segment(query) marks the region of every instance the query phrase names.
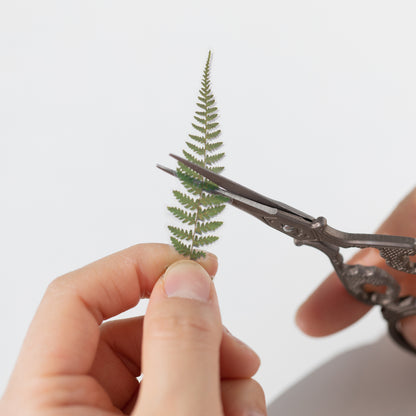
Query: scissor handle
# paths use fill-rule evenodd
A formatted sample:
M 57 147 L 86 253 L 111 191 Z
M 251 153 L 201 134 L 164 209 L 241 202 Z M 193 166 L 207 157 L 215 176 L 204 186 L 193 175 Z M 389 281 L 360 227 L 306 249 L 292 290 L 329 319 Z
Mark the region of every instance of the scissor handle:
M 396 280 L 386 271 L 380 268 L 373 266 L 353 265 L 343 264 L 340 270 L 336 270 L 339 277 L 349 293 L 362 302 L 371 305 L 378 305 L 385 306 L 397 300 L 400 293 L 400 287 Z M 378 292 L 375 288 L 384 288 L 383 292 Z
M 349 293 L 362 302 L 372 305 L 380 305 L 382 314 L 388 325 L 389 332 L 394 341 L 404 348 L 413 353 L 416 353 L 416 348 L 407 341 L 402 332 L 400 321 L 402 319 L 416 314 L 416 298 L 412 296 L 399 297 L 400 291 L 400 287 L 396 280 L 386 271 L 374 266 L 350 265 L 344 264 L 341 267 L 337 266 L 336 269 L 340 279 Z M 371 285 L 371 287 L 385 287 L 384 293 L 368 290 L 365 285 Z
M 295 240 L 296 245 L 308 245 L 316 248 L 325 253 L 330 260 L 340 280 L 348 292 L 354 297 L 364 303 L 371 305 L 380 305 L 383 316 L 388 324 L 388 329 L 391 336 L 400 346 L 415 354 L 416 348 L 407 342 L 401 331 L 400 320 L 408 316 L 416 315 L 416 298 L 412 296 L 400 297 L 400 286 L 394 278 L 385 270 L 374 266 L 354 265 L 345 264 L 341 255 L 337 247 L 327 243 L 312 241 L 303 241 Z M 409 253 L 399 249 L 392 252 L 391 250 L 383 252 L 384 256 L 388 255 L 392 266 L 399 270 L 408 271 L 409 269 L 413 271 L 411 264 L 406 263 L 406 259 Z M 381 293 L 376 290 L 377 287 L 385 289 Z
M 412 274 L 416 274 L 416 264 L 410 260 L 410 256 L 416 254 L 415 250 L 410 249 L 392 248 L 386 247 L 384 248 L 380 248 L 379 250 L 381 257 L 383 257 L 388 265 L 396 270 L 401 271 Z
M 397 270 L 412 274 L 416 274 L 416 264 L 410 260 L 410 256 L 416 255 L 416 239 L 410 237 L 396 236 L 380 234 L 366 234 L 348 233 L 340 231 L 327 225 L 325 217 L 319 217 L 313 221 L 313 230 L 317 234 L 320 241 L 344 248 L 375 248 L 379 250 L 380 254 L 385 260 L 388 265 Z
M 406 338 L 403 336 L 400 323 L 400 320 L 404 318 L 409 316 L 416 315 L 416 298 L 412 296 L 406 296 L 400 298 L 395 302 L 391 304 L 387 305 L 381 309 L 384 318 L 388 323 L 388 329 L 391 336 L 398 344 L 412 353 L 416 353 L 416 348 L 407 342 Z

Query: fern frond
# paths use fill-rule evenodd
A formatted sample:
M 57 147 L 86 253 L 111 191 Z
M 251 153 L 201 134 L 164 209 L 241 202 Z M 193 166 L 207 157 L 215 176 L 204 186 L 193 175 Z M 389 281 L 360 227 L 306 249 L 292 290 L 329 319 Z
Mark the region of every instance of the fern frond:
M 215 206 L 209 207 L 205 209 L 200 209 L 197 214 L 197 219 L 200 220 L 205 221 L 221 213 L 225 207 L 225 205 L 217 205 L 219 206 Z
M 207 133 L 206 135 L 206 139 L 208 140 L 218 137 L 221 132 L 221 130 L 217 130 L 217 131 Z
M 206 126 L 206 130 L 211 130 L 218 126 L 220 124 L 217 122 L 213 123 L 207 123 Z
M 201 197 L 200 201 L 199 201 L 202 206 L 207 207 L 214 206 L 228 202 L 227 198 L 221 195 L 206 194 Z
M 186 142 L 187 146 L 193 151 L 197 154 L 202 156 L 206 153 L 206 149 L 205 148 L 201 148 L 189 142 Z
M 223 145 L 223 142 L 214 142 L 210 143 L 207 143 L 206 145 L 206 149 L 208 152 L 212 152 L 212 151 L 216 150 Z
M 199 180 L 203 177 L 201 175 L 180 162 L 178 162 L 178 169 L 177 167 L 178 178 L 182 181 L 188 181 L 192 178 L 193 179 Z
M 168 228 L 173 235 L 174 236 L 182 240 L 186 240 L 188 241 L 192 239 L 193 235 L 193 234 L 192 230 L 184 230 L 174 226 L 168 226 Z
M 184 150 L 182 151 L 185 157 L 191 162 L 200 166 L 202 166 L 204 165 L 204 161 L 200 159 L 197 158 L 188 152 Z
M 198 251 L 193 248 L 190 257 L 191 260 L 197 260 L 197 259 L 202 257 L 206 257 L 206 253 L 203 251 Z
M 192 126 L 198 131 L 202 133 L 205 133 L 206 132 L 206 128 L 204 127 L 199 126 L 193 123 L 192 122 Z
M 205 163 L 208 165 L 210 165 L 217 162 L 223 158 L 225 154 L 226 153 L 218 153 L 220 154 L 215 154 L 210 156 L 206 156 L 205 159 Z
M 200 247 L 206 245 L 211 244 L 216 241 L 217 241 L 219 237 L 215 236 L 202 236 L 204 237 L 195 236 L 194 239 L 194 247 Z
M 220 227 L 223 223 L 224 222 L 218 221 L 211 221 L 213 222 L 199 223 L 195 230 L 196 234 L 200 234 L 214 231 Z
M 195 116 L 194 115 L 194 119 L 200 123 L 203 124 L 205 123 L 205 120 L 199 117 Z
M 214 167 L 210 167 L 210 170 L 215 173 L 219 174 L 220 173 L 224 170 L 224 167 L 220 166 L 216 166 Z
M 222 225 L 222 221 L 211 221 L 212 218 L 220 214 L 225 207 L 226 198 L 212 193 L 218 188 L 211 182 L 183 164 L 178 162 L 177 175 L 186 192 L 173 191 L 175 198 L 184 209 L 176 207 L 168 207 L 169 211 L 184 224 L 191 226 L 187 230 L 172 225 L 168 227 L 171 234 L 171 241 L 176 250 L 181 254 L 194 260 L 206 255 L 203 251 L 197 250 L 198 247 L 210 244 L 218 240 L 217 236 L 209 234 L 215 231 Z M 187 150 L 182 151 L 185 158 L 189 161 L 217 173 L 223 170 L 223 166 L 212 166 L 224 157 L 224 152 L 216 153 L 224 142 L 213 140 L 220 135 L 221 130 L 217 129 L 219 124 L 216 120 L 218 116 L 214 96 L 211 90 L 210 73 L 211 52 L 209 52 L 207 61 L 203 72 L 203 76 L 196 104 L 200 110 L 196 111 L 194 117 L 195 122 L 190 124 L 197 133 L 188 135 L 193 142 L 186 141 Z
M 189 213 L 176 207 L 168 207 L 168 209 L 176 218 L 180 219 L 183 223 L 188 224 L 193 224 L 195 221 L 196 217 L 195 213 Z
M 175 197 L 185 208 L 193 210 L 198 207 L 198 201 L 187 195 L 181 192 L 174 190 L 173 193 Z
M 204 137 L 199 136 L 190 134 L 188 136 L 192 139 L 200 143 L 201 143 L 205 144 L 206 140 L 206 138 Z
M 172 236 L 170 238 L 172 244 L 178 253 L 186 257 L 191 255 L 192 253 L 191 249 L 191 245 L 188 245 L 183 243 L 176 238 Z

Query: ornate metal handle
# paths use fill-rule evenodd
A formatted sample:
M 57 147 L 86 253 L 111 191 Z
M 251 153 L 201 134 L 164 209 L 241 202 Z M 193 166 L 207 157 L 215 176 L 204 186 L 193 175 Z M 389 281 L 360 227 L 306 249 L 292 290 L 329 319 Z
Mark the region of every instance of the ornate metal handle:
M 400 286 L 390 274 L 384 270 L 374 266 L 350 265 L 344 263 L 338 276 L 346 288 L 354 297 L 363 302 L 372 305 L 387 305 L 397 300 L 400 292 Z M 382 293 L 369 290 L 366 286 L 379 287 L 386 290 Z
M 416 254 L 415 250 L 409 249 L 393 248 L 389 248 L 385 247 L 379 249 L 381 255 L 385 260 L 388 265 L 397 270 L 412 274 L 416 274 L 416 264 L 410 260 L 409 256 Z
M 404 318 L 409 316 L 416 315 L 416 298 L 412 296 L 406 296 L 400 298 L 394 302 L 389 304 L 385 306 L 381 309 L 384 319 L 388 322 L 388 326 L 389 332 L 392 338 L 401 346 L 411 352 L 416 353 L 416 348 L 408 343 L 404 337 L 401 330 L 400 320 Z
M 396 280 L 386 271 L 374 266 L 352 265 L 345 264 L 339 251 L 339 247 L 376 248 L 389 266 L 397 270 L 416 275 L 416 265 L 409 257 L 416 254 L 416 240 L 409 237 L 369 234 L 357 234 L 345 233 L 328 226 L 325 217 L 318 217 L 308 225 L 298 226 L 281 225 L 281 230 L 294 238 L 297 245 L 308 245 L 316 248 L 328 256 L 337 274 L 347 291 L 358 300 L 370 305 L 381 305 L 384 319 L 388 322 L 389 333 L 398 344 L 416 354 L 416 348 L 408 343 L 401 332 L 400 320 L 411 315 L 416 315 L 416 298 L 412 296 L 400 297 L 400 287 Z M 384 290 L 377 291 L 377 287 Z
M 345 264 L 341 255 L 337 247 L 330 244 L 325 244 L 321 242 L 301 241 L 295 239 L 295 244 L 300 245 L 308 245 L 317 248 L 328 256 L 339 278 L 348 292 L 357 299 L 369 305 L 380 305 L 383 316 L 388 324 L 388 329 L 391 336 L 399 345 L 411 352 L 416 353 L 416 348 L 410 344 L 404 337 L 401 331 L 400 320 L 409 316 L 416 315 L 416 298 L 412 296 L 400 297 L 400 287 L 396 280 L 386 271 L 374 266 L 352 265 Z M 408 256 L 412 254 L 412 250 L 406 249 L 389 249 L 380 250 L 387 263 L 396 269 L 410 273 L 415 273 L 415 267 L 414 263 L 410 262 Z M 374 290 L 374 287 L 379 287 L 385 289 L 382 293 Z
M 351 265 L 343 264 L 341 267 L 337 265 L 336 270 L 340 279 L 348 291 L 356 298 L 365 303 L 372 305 L 380 305 L 382 314 L 388 325 L 388 329 L 391 336 L 399 345 L 411 352 L 416 353 L 416 348 L 410 344 L 403 336 L 400 321 L 402 319 L 416 314 L 416 298 L 412 296 L 399 297 L 400 287 L 396 281 L 389 273 L 382 269 L 373 266 Z M 385 288 L 385 292 L 381 293 L 367 290 L 366 285 L 376 286 Z

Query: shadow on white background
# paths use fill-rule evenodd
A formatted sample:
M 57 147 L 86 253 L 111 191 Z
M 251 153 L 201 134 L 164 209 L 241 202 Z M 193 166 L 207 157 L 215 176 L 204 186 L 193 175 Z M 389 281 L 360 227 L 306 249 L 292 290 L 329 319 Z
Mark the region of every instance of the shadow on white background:
M 416 379 L 416 363 L 415 356 L 398 347 L 386 336 L 371 344 L 348 351 L 337 356 L 301 380 L 271 402 L 268 408 L 268 416 L 278 416 L 285 415 L 296 416 L 313 415 L 326 416 L 345 416 L 349 415 L 360 416 L 378 415 L 387 416 L 395 415 L 400 416 L 414 415 L 416 411 L 415 389 Z

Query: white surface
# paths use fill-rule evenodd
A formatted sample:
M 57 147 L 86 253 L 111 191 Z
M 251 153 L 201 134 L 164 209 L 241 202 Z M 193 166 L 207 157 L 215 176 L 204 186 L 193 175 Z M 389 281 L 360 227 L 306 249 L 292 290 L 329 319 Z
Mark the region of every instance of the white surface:
M 179 153 L 189 132 L 203 67 L 209 49 L 213 50 L 212 85 L 219 109 L 226 154 L 226 175 L 263 193 L 315 215 L 325 215 L 332 226 L 347 231 L 372 232 L 403 195 L 413 187 L 416 126 L 416 61 L 414 50 L 416 5 L 411 1 L 254 1 L 151 1 L 1 1 L 0 6 L 0 216 L 1 281 L 0 322 L 1 326 L 0 391 L 4 388 L 29 322 L 48 283 L 56 276 L 137 242 L 168 241 L 167 223 L 171 221 L 165 208 L 175 181 L 155 168 L 156 163 L 174 166 L 167 153 Z M 217 284 L 225 326 L 257 350 L 263 362 L 257 378 L 263 386 L 269 403 L 286 390 L 302 386 L 321 366 L 338 380 L 339 367 L 330 365 L 337 356 L 345 356 L 354 365 L 356 349 L 379 338 L 386 330 L 377 310 L 351 328 L 330 338 L 317 340 L 304 337 L 292 323 L 297 306 L 331 269 L 324 255 L 309 248 L 296 248 L 289 239 L 244 214 L 227 208 L 220 241 L 212 250 L 221 258 Z M 342 376 L 337 383 L 323 383 L 321 395 L 327 399 L 344 384 Z M 370 354 L 359 366 L 384 367 L 391 356 L 378 363 L 379 354 Z M 284 393 L 279 403 L 285 414 L 291 414 L 290 394 Z M 391 396 L 391 402 L 409 407 L 413 397 Z M 366 414 L 366 400 L 354 414 Z M 357 389 L 363 377 L 357 377 Z M 129 312 L 134 315 L 144 307 Z

